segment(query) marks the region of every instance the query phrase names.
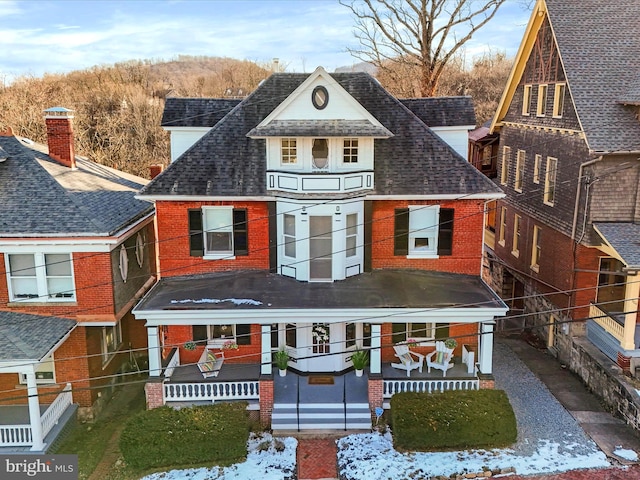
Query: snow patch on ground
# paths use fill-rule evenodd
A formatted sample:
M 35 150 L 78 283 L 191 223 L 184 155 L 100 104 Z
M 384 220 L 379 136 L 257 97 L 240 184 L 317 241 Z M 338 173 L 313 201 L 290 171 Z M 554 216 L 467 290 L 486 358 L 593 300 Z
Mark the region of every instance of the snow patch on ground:
M 352 480 L 379 478 L 414 478 L 418 476 L 449 475 L 456 473 L 475 473 L 487 470 L 514 468 L 517 474 L 523 475 L 551 473 L 577 469 L 610 467 L 605 454 L 595 448 L 591 453 L 570 453 L 577 445 L 566 442 L 562 445 L 549 441 L 539 441 L 534 453 L 529 455 L 519 455 L 512 449 L 477 450 L 429 453 L 425 452 L 400 453 L 394 450 L 391 434 L 353 434 L 338 441 L 338 462 L 339 468 L 345 479 Z
M 631 461 L 638 461 L 638 455 L 635 451 L 627 449 L 622 448 L 621 446 L 617 446 L 615 450 L 614 449 L 613 454 L 621 458 Z
M 157 473 L 146 476 L 140 480 L 245 480 L 249 479 L 258 480 L 284 480 L 292 477 L 296 466 L 296 458 L 297 440 L 290 437 L 274 439 L 269 433 L 258 434 L 252 434 L 247 444 L 248 454 L 245 462 L 232 465 L 228 467 L 217 467 L 179 470 Z

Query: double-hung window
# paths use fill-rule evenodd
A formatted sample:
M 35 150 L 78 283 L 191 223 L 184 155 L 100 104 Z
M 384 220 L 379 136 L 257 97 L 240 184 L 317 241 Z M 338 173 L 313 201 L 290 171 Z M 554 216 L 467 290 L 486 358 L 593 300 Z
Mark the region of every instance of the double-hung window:
M 411 340 L 417 343 L 426 342 L 432 342 L 435 340 L 446 339 L 449 335 L 449 324 L 441 324 L 430 322 L 424 322 L 420 323 L 394 323 L 392 327 L 392 339 L 393 343 L 403 343 Z
M 343 154 L 343 163 L 358 163 L 358 139 L 344 139 Z
M 35 368 L 35 378 L 37 384 L 48 384 L 55 383 L 55 367 L 53 355 L 40 361 Z M 27 379 L 25 374 L 20 374 L 20 384 L 27 384 Z
M 533 179 L 533 183 L 538 184 L 539 184 L 540 180 L 540 175 L 542 159 L 542 155 L 538 154 L 536 154 L 534 158 L 534 166 Z
M 292 138 L 282 138 L 281 141 L 281 163 L 285 165 L 297 164 L 297 143 L 296 139 Z
M 291 258 L 296 258 L 296 219 L 295 215 L 287 214 L 283 214 L 283 225 L 284 227 L 283 231 L 284 255 Z
M 533 229 L 532 253 L 531 256 L 531 269 L 537 272 L 539 271 L 539 262 L 541 253 L 541 249 L 540 228 L 536 224 Z
M 517 150 L 516 167 L 516 172 L 514 187 L 515 190 L 521 193 L 522 191 L 523 182 L 525 169 L 525 160 L 526 154 L 524 150 Z
M 212 206 L 199 209 L 192 209 L 188 211 L 189 219 L 190 249 L 191 256 L 199 256 L 211 259 L 231 259 L 236 256 L 248 255 L 248 239 L 247 210 L 234 208 L 230 206 Z
M 71 255 L 67 253 L 62 254 L 56 253 L 5 254 L 9 279 L 10 301 L 54 302 L 75 300 L 75 291 Z
M 561 118 L 563 114 L 563 108 L 565 95 L 565 91 L 566 87 L 564 83 L 559 83 L 555 85 L 554 97 L 553 116 L 555 118 Z
M 501 177 L 500 183 L 505 186 L 508 182 L 508 178 L 510 166 L 510 158 L 511 148 L 504 145 L 502 154 Z
M 416 258 L 436 258 L 440 255 L 452 255 L 454 209 L 441 209 L 439 205 L 419 205 L 395 210 L 394 247 L 394 255 L 405 255 Z
M 122 334 L 121 325 L 119 322 L 115 325 L 102 327 L 101 346 L 103 365 L 109 362 L 109 361 L 118 350 L 122 344 Z
M 348 214 L 346 217 L 347 224 L 346 233 L 346 257 L 351 257 L 356 255 L 357 251 L 357 240 L 358 220 L 358 215 L 354 213 L 355 214 Z
M 547 162 L 545 176 L 545 181 L 544 198 L 543 196 L 544 203 L 550 206 L 553 206 L 555 202 L 556 182 L 557 168 L 557 159 L 552 157 L 548 157 Z
M 547 107 L 547 99 L 548 85 L 542 84 L 538 86 L 537 110 L 537 116 L 542 117 L 546 115 Z
M 522 115 L 526 116 L 530 115 L 531 107 L 531 101 L 532 85 L 528 84 L 530 85 L 524 85 L 523 90 L 523 96 Z
M 521 216 L 516 214 L 514 217 L 513 238 L 512 241 L 512 255 L 518 257 L 520 252 L 521 222 L 522 224 Z

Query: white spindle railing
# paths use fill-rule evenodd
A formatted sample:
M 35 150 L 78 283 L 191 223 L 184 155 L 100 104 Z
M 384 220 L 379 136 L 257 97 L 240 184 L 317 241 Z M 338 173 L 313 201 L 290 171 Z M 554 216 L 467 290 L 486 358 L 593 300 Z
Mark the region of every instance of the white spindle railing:
M 165 402 L 213 401 L 222 400 L 259 400 L 259 381 L 237 381 L 235 382 L 189 383 L 164 383 Z
M 0 425 L 0 447 L 32 446 L 32 431 L 30 425 Z
M 618 341 L 622 342 L 624 335 L 624 326 L 619 323 L 606 312 L 595 305 L 591 304 L 589 314 L 592 319 L 601 326 L 610 334 L 615 337 Z
M 383 385 L 383 398 L 391 398 L 395 393 L 408 392 L 427 392 L 425 393 L 441 392 L 451 390 L 479 390 L 479 379 L 445 379 L 435 380 L 431 379 L 429 380 L 384 380 Z
M 42 415 L 41 418 L 43 437 L 47 435 L 50 431 L 58 422 L 60 418 L 68 407 L 73 403 L 71 388 L 71 384 L 68 383 L 62 391 L 50 405 Z
M 165 378 L 169 378 L 171 377 L 173 373 L 175 368 L 180 365 L 180 361 L 179 350 L 180 349 L 176 348 L 166 368 L 165 367 L 164 376 Z

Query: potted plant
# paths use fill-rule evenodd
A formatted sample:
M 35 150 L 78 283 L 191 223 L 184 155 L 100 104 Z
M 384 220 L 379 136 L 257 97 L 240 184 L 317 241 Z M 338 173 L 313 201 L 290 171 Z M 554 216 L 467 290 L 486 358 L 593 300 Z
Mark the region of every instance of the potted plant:
M 186 341 L 183 346 L 185 350 L 190 351 L 194 351 L 196 347 L 196 342 L 194 341 Z
M 289 356 L 288 352 L 282 347 L 279 351 L 274 352 L 273 357 L 274 362 L 278 368 L 280 376 L 286 376 L 286 371 L 288 366 Z
M 452 350 L 456 348 L 457 346 L 458 345 L 456 340 L 452 338 L 449 338 L 444 341 L 444 343 L 445 347 Z
M 356 351 L 352 354 L 351 359 L 355 370 L 358 377 L 362 376 L 364 368 L 365 368 L 368 362 L 368 353 L 366 350 L 356 349 Z

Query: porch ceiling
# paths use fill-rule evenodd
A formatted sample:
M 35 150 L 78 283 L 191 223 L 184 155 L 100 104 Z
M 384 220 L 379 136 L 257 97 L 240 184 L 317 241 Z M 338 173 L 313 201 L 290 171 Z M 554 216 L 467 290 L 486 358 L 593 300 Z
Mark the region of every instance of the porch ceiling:
M 56 317 L 0 311 L 0 362 L 23 361 L 28 360 L 39 361 L 50 353 L 62 339 L 66 337 L 69 333 L 76 326 L 76 322 L 70 319 Z
M 344 280 L 330 283 L 301 282 L 281 275 L 260 271 L 223 272 L 199 276 L 169 277 L 162 278 L 145 297 L 135 309 L 138 313 L 183 310 L 228 310 L 333 309 L 403 308 L 411 309 L 436 308 L 507 309 L 504 304 L 477 276 L 408 270 L 379 270 L 350 277 Z

